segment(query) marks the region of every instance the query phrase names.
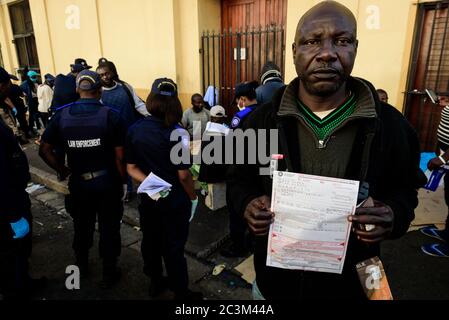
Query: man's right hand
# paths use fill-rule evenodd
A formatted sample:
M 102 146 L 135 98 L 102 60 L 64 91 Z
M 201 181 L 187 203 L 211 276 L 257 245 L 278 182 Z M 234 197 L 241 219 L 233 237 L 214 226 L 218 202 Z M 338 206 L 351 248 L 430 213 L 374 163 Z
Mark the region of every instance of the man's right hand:
M 270 211 L 271 205 L 271 200 L 268 196 L 263 196 L 255 199 L 250 202 L 247 206 L 244 213 L 244 217 L 247 221 L 250 229 L 256 236 L 262 236 L 267 234 L 269 230 L 270 226 L 274 221 L 274 213 Z

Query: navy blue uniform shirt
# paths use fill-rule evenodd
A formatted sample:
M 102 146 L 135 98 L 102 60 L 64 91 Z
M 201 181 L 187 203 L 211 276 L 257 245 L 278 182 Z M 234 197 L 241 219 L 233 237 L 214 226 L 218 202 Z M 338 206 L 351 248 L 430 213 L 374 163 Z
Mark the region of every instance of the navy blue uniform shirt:
M 173 130 L 179 130 L 173 127 L 169 128 L 165 127 L 163 121 L 152 116 L 150 116 L 139 121 L 129 129 L 125 147 L 126 162 L 130 164 L 135 164 L 142 170 L 145 175 L 149 175 L 152 172 L 175 187 L 180 185 L 178 177 L 178 170 L 185 170 L 191 167 L 191 163 L 175 165 L 171 160 L 170 155 L 173 146 L 178 144 L 181 139 L 177 141 L 170 141 L 170 137 Z M 184 145 L 184 150 L 190 154 L 188 150 L 188 145 Z M 189 140 L 187 133 L 184 129 L 185 137 Z
M 70 108 L 70 113 L 71 115 L 95 113 L 103 106 L 98 100 L 92 99 L 80 99 L 72 105 L 68 106 L 57 111 L 57 112 L 51 120 L 42 137 L 42 141 L 48 143 L 57 148 L 66 149 L 67 147 L 60 129 L 60 125 L 62 112 L 65 108 Z M 124 146 L 126 133 L 126 127 L 122 119 L 119 114 L 111 109 L 108 113 L 107 126 L 107 145 L 114 147 Z M 77 168 L 81 167 L 80 171 L 85 172 L 90 171 L 88 161 L 85 163 L 77 163 Z M 110 161 L 108 161 L 110 167 L 115 161 L 115 156 L 114 149 L 111 147 Z M 85 169 L 81 168 L 85 165 Z M 106 168 L 109 165 L 105 164 Z M 70 158 L 69 160 L 69 166 L 70 164 Z

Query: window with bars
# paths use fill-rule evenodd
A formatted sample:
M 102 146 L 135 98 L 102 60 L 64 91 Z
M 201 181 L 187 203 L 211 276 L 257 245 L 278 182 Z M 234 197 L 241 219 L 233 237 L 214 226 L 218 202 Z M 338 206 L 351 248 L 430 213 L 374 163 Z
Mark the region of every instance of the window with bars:
M 442 106 L 431 101 L 426 93 L 426 89 L 434 91 L 438 95 L 442 96 L 449 95 L 449 0 L 440 0 L 442 1 L 426 2 L 418 4 L 417 9 L 417 16 L 411 61 L 408 77 L 407 89 L 405 93 L 404 108 L 404 112 L 406 117 L 417 132 L 421 145 L 421 150 L 426 151 L 435 151 L 437 140 L 436 134 L 440 118 Z
M 429 53 L 426 64 L 425 87 L 433 90 L 440 95 L 449 95 L 449 34 L 448 30 L 449 24 L 448 6 L 441 4 L 441 8 L 439 5 L 433 12 L 432 32 L 430 36 Z
M 36 44 L 33 27 L 30 9 L 28 0 L 25 0 L 9 5 L 9 10 L 14 40 L 20 69 L 21 68 L 28 67 L 31 69 L 39 69 L 39 64 Z

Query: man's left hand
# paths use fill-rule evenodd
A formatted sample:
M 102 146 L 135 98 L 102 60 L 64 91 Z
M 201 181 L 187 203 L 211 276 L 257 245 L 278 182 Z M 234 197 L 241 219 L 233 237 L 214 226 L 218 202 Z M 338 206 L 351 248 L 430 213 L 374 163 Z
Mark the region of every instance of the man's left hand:
M 355 214 L 348 217 L 348 221 L 355 223 L 354 231 L 360 241 L 371 244 L 377 243 L 388 238 L 392 231 L 393 230 L 394 214 L 391 208 L 384 203 L 374 200 L 374 207 L 365 207 L 357 208 Z M 360 230 L 357 225 L 374 225 L 373 229 L 369 231 Z

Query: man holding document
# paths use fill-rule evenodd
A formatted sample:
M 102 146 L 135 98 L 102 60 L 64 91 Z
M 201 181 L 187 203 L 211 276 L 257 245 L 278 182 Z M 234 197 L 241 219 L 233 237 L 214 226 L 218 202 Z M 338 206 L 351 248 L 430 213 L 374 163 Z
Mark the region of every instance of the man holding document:
M 272 102 L 256 109 L 243 127 L 248 130 L 270 129 L 278 130 L 279 152 L 271 157 L 277 162 L 270 175 L 260 175 L 266 165 L 250 164 L 231 167 L 228 184 L 234 205 L 247 221 L 250 229 L 256 236 L 255 257 L 256 280 L 254 287 L 255 298 L 278 299 L 366 299 L 363 286 L 358 278 L 356 264 L 379 255 L 381 241 L 402 236 L 408 229 L 418 202 L 417 196 L 419 165 L 419 145 L 415 132 L 402 115 L 390 105 L 380 102 L 372 84 L 363 79 L 351 77 L 358 46 L 356 19 L 349 9 L 333 0 L 317 4 L 299 20 L 293 48 L 293 56 L 298 77 L 274 96 Z

